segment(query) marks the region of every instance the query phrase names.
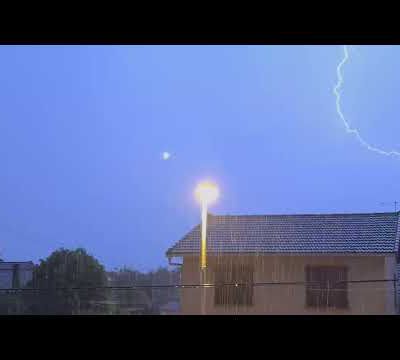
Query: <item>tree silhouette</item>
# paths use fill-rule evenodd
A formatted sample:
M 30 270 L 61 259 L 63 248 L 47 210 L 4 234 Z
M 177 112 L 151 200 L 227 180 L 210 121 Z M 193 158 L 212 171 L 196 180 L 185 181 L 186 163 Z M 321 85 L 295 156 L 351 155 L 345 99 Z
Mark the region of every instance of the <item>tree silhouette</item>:
M 79 248 L 75 250 L 61 249 L 54 251 L 46 260 L 40 260 L 40 264 L 35 267 L 32 282 L 29 284 L 32 289 L 25 298 L 25 303 L 27 304 L 28 312 L 44 314 L 76 314 L 83 310 L 88 310 L 94 300 L 105 300 L 107 296 L 106 290 L 100 287 L 105 286 L 107 282 L 105 269 L 95 258 L 87 253 L 85 249 Z

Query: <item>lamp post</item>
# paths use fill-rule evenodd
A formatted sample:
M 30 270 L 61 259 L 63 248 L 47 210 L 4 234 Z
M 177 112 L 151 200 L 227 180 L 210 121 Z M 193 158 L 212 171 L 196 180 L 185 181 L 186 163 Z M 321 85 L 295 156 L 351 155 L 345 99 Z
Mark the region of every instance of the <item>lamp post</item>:
M 200 283 L 202 287 L 202 314 L 205 314 L 205 290 L 204 286 L 206 283 L 207 254 L 207 226 L 208 206 L 216 201 L 219 195 L 219 191 L 217 186 L 214 183 L 207 181 L 198 184 L 195 190 L 195 195 L 201 206 L 201 217 L 202 221 L 201 228 L 201 238 L 200 261 Z

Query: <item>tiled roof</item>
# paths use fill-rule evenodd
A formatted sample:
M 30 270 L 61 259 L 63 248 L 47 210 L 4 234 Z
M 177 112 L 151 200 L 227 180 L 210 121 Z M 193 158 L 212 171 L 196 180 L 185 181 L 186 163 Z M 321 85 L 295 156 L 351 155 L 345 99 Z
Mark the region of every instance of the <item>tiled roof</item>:
M 292 215 L 254 215 L 232 216 L 217 216 L 209 215 L 207 233 L 207 253 L 331 253 L 391 253 L 398 252 L 399 242 L 399 211 L 391 213 L 334 214 Z M 198 225 L 167 251 L 167 256 L 181 256 L 187 254 L 198 254 L 200 249 L 200 225 Z

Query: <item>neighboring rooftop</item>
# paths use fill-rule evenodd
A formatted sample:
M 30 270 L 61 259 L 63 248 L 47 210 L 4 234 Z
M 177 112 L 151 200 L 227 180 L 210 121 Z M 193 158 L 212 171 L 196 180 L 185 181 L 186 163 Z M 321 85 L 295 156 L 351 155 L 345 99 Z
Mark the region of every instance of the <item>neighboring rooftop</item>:
M 207 241 L 207 253 L 214 253 L 397 253 L 399 246 L 399 212 L 392 212 L 388 213 L 365 213 L 331 214 L 279 215 L 270 215 L 208 216 Z M 198 254 L 200 249 L 200 225 L 197 225 L 179 241 L 166 252 L 168 257 Z
M 7 269 L 13 269 L 17 264 L 20 269 L 33 269 L 34 265 L 32 261 L 14 262 L 4 261 L 0 261 L 0 267 L 2 270 Z

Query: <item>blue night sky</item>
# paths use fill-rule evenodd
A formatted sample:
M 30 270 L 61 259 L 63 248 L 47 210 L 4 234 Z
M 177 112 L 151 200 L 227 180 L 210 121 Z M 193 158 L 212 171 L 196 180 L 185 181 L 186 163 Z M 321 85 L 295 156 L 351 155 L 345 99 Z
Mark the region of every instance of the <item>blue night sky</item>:
M 348 133 L 336 112 L 333 88 L 337 82 L 336 67 L 344 55 L 341 46 L 1 46 L 0 51 L 0 254 L 6 261 L 37 260 L 46 257 L 58 247 L 84 247 L 110 269 L 125 265 L 144 270 L 167 264 L 164 251 L 199 221 L 199 209 L 193 196 L 193 189 L 199 180 L 210 177 L 220 185 L 221 197 L 210 212 L 218 214 L 263 214 L 391 211 L 393 206 L 381 206 L 381 202 L 400 200 L 400 158 L 383 156 L 367 150 Z M 399 95 L 400 91 L 400 46 L 358 46 L 350 48 L 350 58 L 343 68 L 342 109 L 347 119 L 369 143 L 385 150 L 400 149 Z M 173 154 L 167 162 L 161 159 L 163 150 Z

